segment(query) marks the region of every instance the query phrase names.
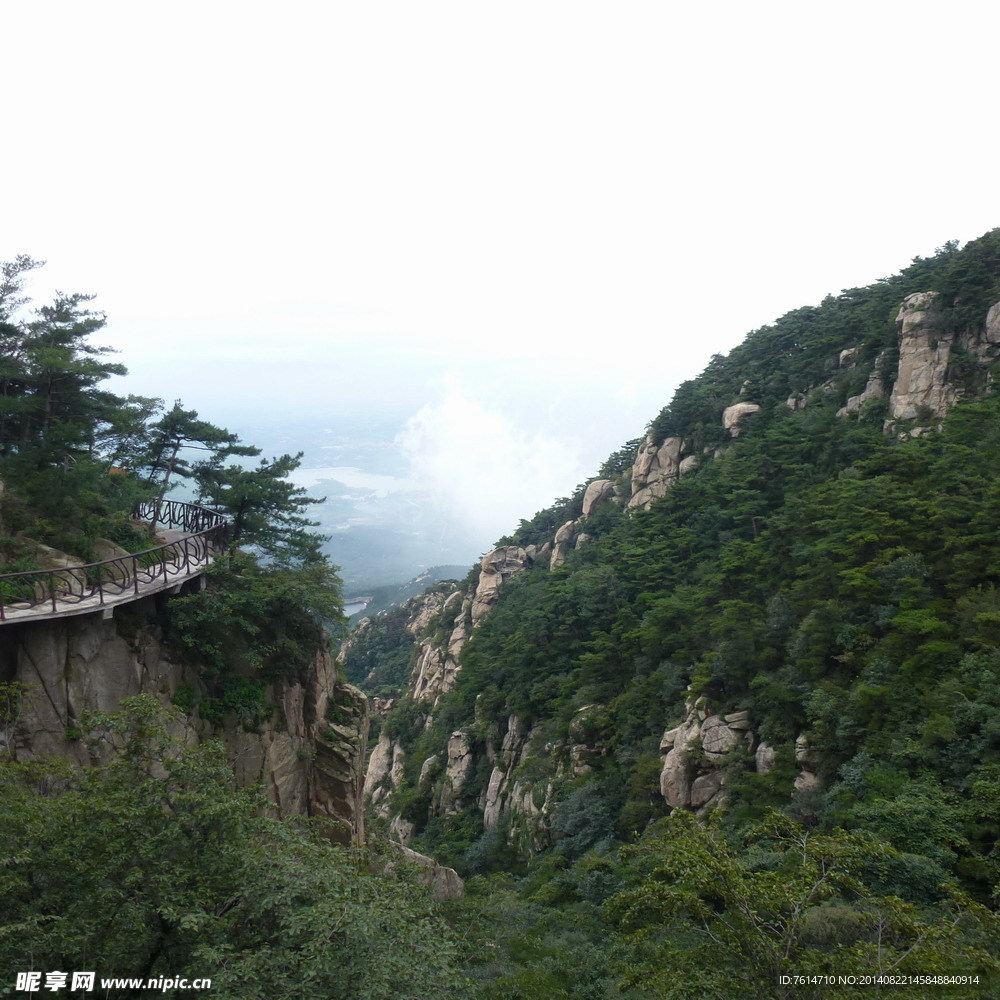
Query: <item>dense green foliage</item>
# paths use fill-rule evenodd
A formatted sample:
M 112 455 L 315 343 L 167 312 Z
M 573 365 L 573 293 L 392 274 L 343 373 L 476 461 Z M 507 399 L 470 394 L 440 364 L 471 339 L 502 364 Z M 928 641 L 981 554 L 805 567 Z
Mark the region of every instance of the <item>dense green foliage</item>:
M 834 991 L 826 978 L 846 974 L 951 976 L 976 970 L 979 981 L 941 990 L 943 996 L 976 998 L 1000 984 L 1000 964 L 993 951 L 1000 940 L 1000 918 L 951 885 L 943 885 L 933 907 L 920 908 L 878 888 L 899 855 L 891 846 L 868 833 L 807 830 L 777 813 L 768 813 L 761 824 L 747 831 L 742 850 L 727 842 L 714 823 L 700 824 L 689 814 L 679 810 L 624 855 L 627 887 L 607 900 L 605 912 L 625 934 L 628 957 L 627 982 L 666 1000 L 681 1000 L 695 995 L 723 1000 L 732 996 L 785 997 L 870 996 L 873 984 L 846 984 Z M 782 984 L 782 976 L 825 977 L 819 981 Z
M 165 637 L 176 652 L 198 666 L 205 695 L 187 694 L 181 708 L 197 708 L 201 717 L 215 720 L 232 710 L 245 728 L 254 728 L 271 713 L 265 698 L 265 685 L 278 678 L 305 681 L 318 652 L 329 644 L 321 622 L 332 626 L 342 621 L 338 582 L 330 566 L 322 560 L 291 568 L 270 564 L 263 565 L 245 553 L 235 552 L 208 570 L 209 589 L 172 599 L 164 615 Z
M 124 366 L 105 360 L 111 350 L 90 345 L 89 337 L 104 326 L 104 315 L 87 308 L 92 296 L 62 294 L 24 320 L 20 315 L 28 300 L 22 293 L 26 275 L 40 264 L 26 256 L 2 265 L 3 280 L 0 284 L 0 477 L 12 495 L 4 495 L 0 536 L 0 561 L 19 569 L 34 568 L 31 550 L 20 538 L 27 531 L 33 539 L 70 550 L 87 560 L 92 556 L 93 539 L 99 534 L 144 548 L 128 527 L 129 513 L 142 492 L 135 483 L 108 475 L 109 457 L 125 451 L 130 422 L 146 403 L 137 397 L 119 398 L 101 387 L 107 377 L 125 372 Z
M 944 875 L 965 877 L 967 889 L 986 899 L 997 875 L 993 847 L 1000 824 L 967 805 L 969 790 L 1000 761 L 996 720 L 1000 634 L 993 629 L 1000 558 L 995 512 L 1000 480 L 1000 396 L 990 390 L 959 405 L 939 432 L 902 442 L 885 436 L 878 408 L 844 418 L 836 413 L 847 395 L 863 386 L 868 369 L 836 371 L 839 349 L 859 342 L 870 354 L 885 348 L 900 297 L 916 289 L 939 288 L 947 304 L 974 294 L 978 303 L 1000 300 L 999 231 L 960 250 L 952 244 L 898 276 L 788 315 L 747 341 L 679 394 L 667 412 L 671 429 L 697 440 L 704 426 L 720 427 L 720 414 L 749 378 L 761 411 L 724 453 L 679 481 L 652 509 L 586 526 L 596 537 L 559 570 L 534 569 L 511 580 L 464 650 L 457 690 L 442 706 L 443 733 L 475 716 L 503 727 L 506 714 L 543 727 L 543 742 L 567 745 L 575 714 L 586 705 L 601 706 L 590 741 L 603 751 L 592 784 L 632 792 L 604 796 L 619 836 L 634 827 L 649 781 L 640 777 L 667 722 L 681 713 L 685 697 L 704 695 L 716 710 L 749 709 L 759 735 L 782 750 L 803 734 L 818 757 L 825 790 L 808 803 L 812 820 L 866 827 L 893 839 L 893 799 L 931 796 L 965 846 L 960 852 L 921 845 Z M 766 804 L 794 808 L 785 771 L 759 776 L 734 756 L 730 766 L 734 816 L 751 816 Z M 816 389 L 804 410 L 790 410 L 784 398 L 832 377 L 833 391 Z
M 716 820 L 701 823 L 682 810 L 650 827 L 638 843 L 617 852 L 590 850 L 574 861 L 555 851 L 538 858 L 527 875 L 516 880 L 502 873 L 470 880 L 467 898 L 448 905 L 449 918 L 462 935 L 462 960 L 472 982 L 462 995 L 479 1000 L 499 996 L 514 1000 L 653 1000 L 727 1000 L 739 996 L 781 999 L 878 996 L 877 984 L 861 982 L 860 976 L 971 976 L 974 980 L 908 988 L 910 995 L 967 999 L 993 995 L 1000 982 L 1000 919 L 953 885 L 943 885 L 934 906 L 918 906 L 885 891 L 885 873 L 899 862 L 900 853 L 884 840 L 865 832 L 811 830 L 773 811 L 735 837 L 721 830 Z M 860 977 L 855 983 L 835 985 L 839 975 Z M 792 976 L 821 976 L 820 980 L 792 982 Z
M 265 804 L 256 792 L 234 790 L 231 769 L 220 746 L 208 742 L 194 749 L 169 740 L 151 698 L 123 701 L 121 715 L 90 717 L 83 737 L 103 748 L 112 743 L 119 754 L 110 762 L 73 776 L 57 762 L 0 763 L 0 966 L 4 969 L 94 969 L 99 976 L 211 978 L 213 998 L 388 1000 L 453 995 L 455 944 L 433 911 L 425 889 L 367 873 L 364 859 L 326 842 L 321 827 L 305 822 L 279 822 L 261 816 Z M 117 996 L 147 996 L 138 989 Z
M 348 680 L 356 684 L 364 683 L 367 691 L 373 695 L 394 694 L 404 687 L 409 675 L 414 639 L 407 629 L 407 610 L 400 605 L 384 611 L 379 619 L 378 627 L 362 629 L 353 635 L 350 647 L 344 659 L 345 674 Z

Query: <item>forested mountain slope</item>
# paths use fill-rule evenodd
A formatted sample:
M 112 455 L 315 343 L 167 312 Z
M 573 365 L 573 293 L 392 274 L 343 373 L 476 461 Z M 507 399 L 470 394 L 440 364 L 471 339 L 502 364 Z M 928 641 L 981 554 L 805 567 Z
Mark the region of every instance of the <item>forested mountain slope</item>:
M 610 457 L 596 479 L 520 526 L 460 583 L 446 585 L 360 626 L 345 656 L 350 679 L 378 690 L 382 724 L 367 772 L 372 811 L 397 835 L 469 875 L 504 870 L 543 872 L 579 901 L 581 866 L 641 834 L 673 809 L 672 832 L 692 851 L 699 835 L 680 823 L 683 810 L 707 818 L 718 806 L 728 841 L 756 851 L 759 870 L 786 863 L 760 823 L 849 837 L 874 838 L 887 852 L 878 867 L 859 874 L 855 895 L 835 892 L 859 949 L 868 937 L 862 890 L 940 911 L 953 887 L 973 906 L 996 907 L 1000 787 L 1000 396 L 993 386 L 1000 346 L 1000 230 L 960 248 L 952 243 L 895 276 L 788 313 L 683 385 L 642 438 Z M 701 885 L 670 901 L 676 919 L 695 918 Z M 651 897 L 638 925 L 658 911 Z

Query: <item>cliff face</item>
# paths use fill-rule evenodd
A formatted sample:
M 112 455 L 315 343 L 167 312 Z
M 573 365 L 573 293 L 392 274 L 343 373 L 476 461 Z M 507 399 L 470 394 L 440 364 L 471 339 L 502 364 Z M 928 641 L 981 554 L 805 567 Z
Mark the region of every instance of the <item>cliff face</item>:
M 464 587 L 455 586 L 449 593 L 436 589 L 407 602 L 407 629 L 418 643 L 406 694 L 425 708 L 424 725 L 429 729 L 441 698 L 453 690 L 460 667 L 460 654 L 473 632 L 497 602 L 504 583 L 554 552 L 550 544 L 543 547 L 500 546 L 483 556 L 475 581 Z M 407 750 L 384 729 L 368 760 L 364 788 L 374 815 L 390 820 L 390 833 L 405 846 L 413 835 L 413 824 L 394 813 L 391 796 L 403 783 Z M 437 755 L 422 762 L 419 782 L 425 788 L 435 781 L 433 815 L 448 815 L 457 811 L 456 805 L 478 762 L 464 730 L 454 732 L 439 768 Z M 506 786 L 503 776 L 519 758 L 521 740 L 513 754 L 506 737 L 503 746 L 486 752 L 504 757 L 492 774 L 489 788 L 482 794 L 484 814 L 489 817 L 502 808 Z M 394 704 L 375 703 L 379 714 L 388 714 Z M 371 627 L 363 621 L 358 630 Z
M 197 691 L 203 688 L 197 669 L 173 660 L 160 640 L 154 622 L 155 596 L 117 610 L 116 617 L 105 621 L 100 613 L 32 623 L 9 624 L 0 629 L 0 679 L 25 686 L 17 717 L 0 730 L 0 740 L 19 760 L 48 754 L 67 757 L 83 767 L 91 762 L 86 745 L 77 738 L 77 724 L 85 711 L 115 711 L 123 697 L 150 694 L 168 710 L 181 687 Z M 319 649 L 305 682 L 274 682 L 267 693 L 273 713 L 256 731 L 245 731 L 231 719 L 216 727 L 194 715 L 179 714 L 171 725 L 175 735 L 194 744 L 208 738 L 222 738 L 232 760 L 237 782 L 242 786 L 260 784 L 278 815 L 303 814 L 331 817 L 335 840 L 363 842 L 363 767 L 368 725 L 367 700 L 359 690 L 338 681 L 334 665 L 326 651 Z
M 908 296 L 901 305 L 896 321 L 899 341 L 899 364 L 890 399 L 889 417 L 891 421 L 925 420 L 942 417 L 969 388 L 954 377 L 953 369 L 961 359 L 976 368 L 987 365 L 996 357 L 1000 340 L 1000 303 L 990 307 L 981 328 L 948 329 L 946 313 L 940 308 L 938 292 L 920 292 Z

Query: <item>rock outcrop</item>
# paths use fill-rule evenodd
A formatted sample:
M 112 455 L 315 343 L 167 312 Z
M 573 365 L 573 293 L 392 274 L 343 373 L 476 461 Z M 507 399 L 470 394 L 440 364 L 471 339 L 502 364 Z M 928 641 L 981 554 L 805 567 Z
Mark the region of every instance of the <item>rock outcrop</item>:
M 892 428 L 896 421 L 920 420 L 926 423 L 940 420 L 963 394 L 967 387 L 950 378 L 951 367 L 959 354 L 979 366 L 986 366 L 997 357 L 1000 343 L 1000 302 L 991 307 L 985 316 L 982 328 L 955 330 L 949 327 L 937 292 L 918 292 L 904 299 L 896 319 L 899 353 L 898 371 L 890 398 L 887 428 Z
M 819 764 L 819 757 L 812 748 L 805 736 L 800 735 L 797 739 L 795 745 L 795 759 L 801 770 L 799 774 L 794 781 L 794 788 L 798 791 L 808 791 L 818 788 L 821 782 L 816 772 Z
M 685 717 L 678 725 L 664 733 L 660 746 L 663 762 L 660 778 L 660 791 L 666 803 L 673 808 L 691 809 L 702 814 L 725 805 L 726 775 L 722 767 L 730 751 L 740 746 L 753 753 L 753 768 L 760 774 L 770 773 L 775 765 L 776 751 L 769 743 L 758 741 L 751 726 L 750 713 L 744 710 L 722 715 L 710 713 L 705 698 L 687 702 Z M 819 757 L 803 735 L 795 742 L 794 757 L 800 771 L 792 783 L 795 791 L 806 792 L 820 787 Z
M 497 601 L 500 589 L 504 582 L 516 573 L 528 568 L 534 560 L 525 549 L 514 545 L 499 547 L 484 555 L 481 561 L 481 570 L 471 609 L 473 626 L 488 612 Z
M 749 712 L 741 711 L 722 716 L 709 713 L 705 699 L 700 698 L 688 704 L 686 717 L 679 725 L 664 733 L 659 747 L 664 759 L 660 777 L 660 790 L 666 803 L 672 807 L 707 810 L 724 804 L 725 773 L 720 769 L 724 759 L 732 748 L 742 745 L 749 750 L 754 750 L 755 736 L 750 727 Z
M 475 772 L 476 760 L 466 732 L 460 730 L 453 733 L 447 745 L 447 758 L 444 772 L 433 803 L 433 810 L 436 815 L 446 815 L 458 812 L 457 804 L 462 791 Z M 422 773 L 421 780 L 425 777 Z
M 627 504 L 628 508 L 647 507 L 654 500 L 666 494 L 672 484 L 679 478 L 683 443 L 680 437 L 668 437 L 658 444 L 650 432 L 638 450 L 632 470 L 632 494 Z
M 598 506 L 607 502 L 613 502 L 617 499 L 614 480 L 598 479 L 592 481 L 587 485 L 582 502 L 582 517 L 587 520 Z
M 897 376 L 890 399 L 889 416 L 892 420 L 911 420 L 923 415 L 939 418 L 953 405 L 957 397 L 955 388 L 946 378 L 953 337 L 942 329 L 940 312 L 936 307 L 938 294 L 934 292 L 920 292 L 908 296 L 902 304 L 896 320 L 899 343 L 899 364 Z
M 510 784 L 514 770 L 520 762 L 523 751 L 528 738 L 528 734 L 517 715 L 511 715 L 508 720 L 507 731 L 496 759 L 482 800 L 484 828 L 489 829 L 497 824 L 501 814 L 506 792 Z
M 340 721 L 318 726 L 313 734 L 313 752 L 312 767 L 307 771 L 308 787 L 307 815 L 322 816 L 341 825 L 346 834 L 342 839 L 346 842 L 364 844 L 364 784 L 366 769 L 365 755 L 368 737 L 368 704 L 365 694 L 352 685 L 335 681 L 330 697 L 335 707 L 334 713 Z M 323 655 L 324 669 L 330 664 L 329 657 Z M 325 715 L 331 714 L 328 705 Z
M 464 897 L 464 882 L 454 869 L 439 865 L 435 860 L 400 844 L 391 844 L 390 849 L 390 856 L 383 869 L 388 873 L 397 871 L 400 865 L 409 866 L 416 874 L 417 881 L 430 888 L 432 898 L 438 901 L 456 899 Z
M 567 552 L 574 547 L 578 525 L 577 520 L 571 520 L 564 523 L 557 531 L 554 537 L 550 559 L 550 569 L 557 569 L 565 564 Z
M 985 342 L 992 345 L 1000 345 L 1000 303 L 995 303 L 988 311 L 985 323 Z
M 387 800 L 392 791 L 398 786 L 402 777 L 405 758 L 405 752 L 401 746 L 393 742 L 387 733 L 383 730 L 375 747 L 370 754 L 364 780 L 363 789 L 377 815 L 388 817 L 390 812 Z
M 442 696 L 453 689 L 459 669 L 459 656 L 472 630 L 491 609 L 498 599 L 500 589 L 510 577 L 532 566 L 537 554 L 534 545 L 527 548 L 512 545 L 497 547 L 482 557 L 477 585 L 470 595 L 456 586 L 449 592 L 431 592 L 409 601 L 414 609 L 409 618 L 407 628 L 420 643 L 409 686 L 410 693 L 415 701 L 430 704 L 432 712 Z M 440 636 L 424 634 L 432 621 L 444 618 L 448 623 L 447 637 L 443 642 Z
M 760 410 L 759 404 L 751 402 L 738 402 L 724 409 L 722 416 L 723 427 L 728 431 L 733 438 L 738 437 L 747 418 Z
M 631 495 L 626 505 L 628 509 L 647 509 L 653 501 L 665 495 L 679 478 L 696 468 L 702 459 L 697 455 L 687 453 L 684 439 L 677 437 L 668 437 L 658 444 L 653 434 L 648 433 L 643 443 L 638 449 L 631 473 Z M 758 408 L 757 404 L 745 403 L 736 405 Z
M 499 748 L 489 746 L 488 753 L 494 764 L 487 786 L 480 798 L 479 805 L 482 810 L 484 829 L 496 828 L 503 820 L 508 831 L 509 840 L 528 852 L 535 852 L 552 842 L 550 823 L 555 805 L 553 799 L 555 788 L 554 780 L 567 773 L 567 759 L 565 746 L 543 746 L 541 727 L 527 728 L 515 713 L 508 718 L 506 731 Z M 558 754 L 559 761 L 548 777 L 528 778 L 521 767 L 529 761 L 537 761 Z
M 548 545 L 540 551 L 534 546 L 523 547 L 511 545 L 497 547 L 482 557 L 477 585 L 470 593 L 456 587 L 450 592 L 429 592 L 408 602 L 411 608 L 407 628 L 420 641 L 407 692 L 414 701 L 427 707 L 426 726 L 431 726 L 434 712 L 442 696 L 453 690 L 460 667 L 459 656 L 472 631 L 490 611 L 498 599 L 500 588 L 514 575 L 530 567 L 536 559 L 548 553 Z M 402 781 L 405 751 L 383 731 L 370 757 L 364 781 L 364 792 L 375 814 L 396 823 L 389 831 L 404 843 L 410 832 L 392 816 L 391 795 Z M 476 763 L 463 733 L 456 732 L 449 743 L 443 778 L 437 788 L 432 809 L 436 815 L 456 811 L 456 802 Z M 449 623 L 445 635 L 426 634 L 432 624 L 443 619 Z M 421 782 L 432 771 L 421 767 Z
M 205 690 L 197 669 L 174 660 L 159 639 L 154 617 L 157 597 L 147 597 L 128 606 L 128 612 L 106 621 L 100 612 L 47 621 L 14 623 L 0 627 L 0 679 L 25 685 L 16 726 L 8 734 L 7 749 L 19 759 L 56 754 L 85 767 L 92 762 L 87 746 L 76 737 L 80 717 L 87 711 L 116 711 L 123 697 L 151 694 L 166 710 L 176 712 L 173 700 L 181 689 L 196 692 Z M 224 740 L 239 785 L 260 785 L 278 815 L 303 814 L 329 817 L 333 839 L 363 842 L 363 775 L 368 726 L 367 701 L 361 691 L 337 681 L 335 665 L 325 650 L 318 650 L 306 680 L 274 681 L 265 694 L 273 708 L 270 717 L 254 730 L 243 729 L 233 717 L 214 727 L 194 713 L 177 713 L 170 725 L 172 734 L 192 744 L 214 736 Z
M 758 746 L 755 753 L 755 764 L 757 772 L 761 774 L 769 773 L 774 768 L 775 758 L 775 751 L 773 747 L 767 743 L 762 741 Z
M 414 699 L 421 702 L 430 702 L 435 708 L 442 695 L 453 689 L 459 668 L 458 656 L 468 637 L 471 624 L 472 599 L 457 590 L 448 596 L 440 610 L 441 616 L 450 622 L 450 629 L 446 643 L 437 642 L 434 636 L 424 637 L 421 641 L 417 658 L 411 677 L 410 690 Z
M 859 412 L 867 402 L 886 398 L 886 355 L 883 351 L 877 358 L 871 373 L 862 392 L 847 399 L 845 406 L 837 410 L 837 416 L 844 416 L 851 413 Z
M 622 498 L 619 494 L 618 487 L 614 480 L 598 479 L 590 482 L 586 487 L 582 501 L 582 512 L 579 518 L 567 521 L 557 530 L 551 542 L 550 569 L 555 569 L 564 565 L 569 551 L 580 547 L 593 537 L 583 529 L 586 521 L 603 505 L 620 503 Z

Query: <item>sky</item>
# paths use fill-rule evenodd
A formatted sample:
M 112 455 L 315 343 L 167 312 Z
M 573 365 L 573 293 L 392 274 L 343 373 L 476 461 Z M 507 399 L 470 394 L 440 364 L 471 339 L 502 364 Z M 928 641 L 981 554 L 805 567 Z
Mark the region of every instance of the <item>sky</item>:
M 569 2 L 213 2 L 154 4 L 36 1 L 4 7 L 4 211 L 0 260 L 24 253 L 48 262 L 30 284 L 38 301 L 55 289 L 93 292 L 110 319 L 102 341 L 119 349 L 132 374 L 115 389 L 177 399 L 233 430 L 262 420 L 336 423 L 340 417 L 392 412 L 399 423 L 399 476 L 424 480 L 495 536 L 592 475 L 606 454 L 642 432 L 680 383 L 755 329 L 787 311 L 890 274 L 951 239 L 967 241 L 1000 224 L 994 46 L 1000 13 L 982 2 L 753 3 Z

